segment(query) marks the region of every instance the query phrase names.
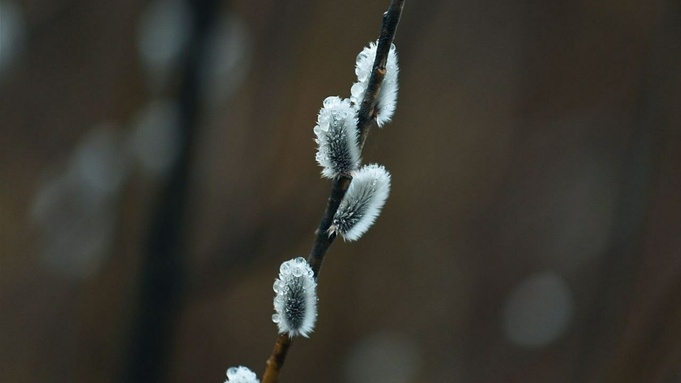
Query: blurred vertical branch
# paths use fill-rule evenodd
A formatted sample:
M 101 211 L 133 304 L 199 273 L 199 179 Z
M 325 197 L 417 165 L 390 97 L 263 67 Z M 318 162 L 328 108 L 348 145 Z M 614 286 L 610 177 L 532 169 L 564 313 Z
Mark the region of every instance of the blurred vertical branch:
M 160 194 L 144 247 L 145 251 L 141 263 L 139 294 L 137 301 L 137 309 L 134 315 L 130 342 L 125 362 L 123 382 L 156 382 L 167 381 L 165 375 L 168 371 L 168 359 L 172 346 L 173 332 L 181 305 L 186 279 L 186 272 L 183 260 L 186 205 L 195 138 L 197 133 L 196 125 L 200 107 L 199 86 L 199 68 L 205 53 L 207 36 L 214 24 L 218 2 L 214 0 L 187 1 L 193 20 L 193 26 L 182 70 L 182 77 L 179 92 L 181 144 L 180 154 L 170 173 L 169 179 Z

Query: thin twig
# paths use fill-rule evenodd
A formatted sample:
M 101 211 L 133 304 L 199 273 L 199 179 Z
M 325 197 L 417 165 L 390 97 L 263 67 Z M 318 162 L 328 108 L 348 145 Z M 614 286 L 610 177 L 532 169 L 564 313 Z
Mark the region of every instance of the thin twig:
M 351 176 L 343 174 L 334 179 L 331 192 L 327 203 L 327 207 L 316 233 L 315 241 L 307 260 L 313 270 L 315 279 L 317 278 L 319 272 L 325 255 L 328 249 L 335 239 L 336 234 L 328 232 L 333 220 L 333 218 L 352 180 Z
M 388 56 L 402 12 L 404 4 L 404 0 L 392 0 L 388 10 L 384 13 L 382 26 L 378 43 L 376 56 L 369 81 L 367 87 L 358 115 L 358 127 L 360 148 L 363 148 L 371 127 L 376 117 L 376 106 L 381 87 L 386 71 L 386 65 Z
M 267 366 L 262 381 L 263 383 L 270 382 L 277 382 L 279 371 L 283 365 L 288 349 L 291 344 L 291 338 L 286 334 L 280 334 L 277 340 L 271 355 L 267 362 Z
M 387 58 L 392 44 L 401 15 L 405 0 L 392 0 L 388 9 L 384 14 L 375 61 L 365 94 L 358 113 L 358 124 L 357 128 L 359 133 L 360 151 L 363 147 L 370 129 L 376 118 L 375 108 L 380 90 L 386 71 Z M 315 233 L 316 237 L 312 248 L 307 260 L 313 270 L 315 279 L 317 279 L 325 255 L 336 237 L 334 232 L 329 233 L 333 218 L 352 180 L 351 175 L 342 174 L 334 179 L 332 189 L 329 196 L 325 212 Z M 278 337 L 271 355 L 268 359 L 263 377 L 262 383 L 277 383 L 279 372 L 283 364 L 292 339 L 286 334 L 282 334 Z

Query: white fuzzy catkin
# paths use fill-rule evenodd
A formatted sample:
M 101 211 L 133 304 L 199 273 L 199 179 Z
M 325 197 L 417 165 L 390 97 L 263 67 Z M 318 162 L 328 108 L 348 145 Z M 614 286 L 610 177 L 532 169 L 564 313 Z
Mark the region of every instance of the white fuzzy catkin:
M 311 268 L 304 258 L 300 257 L 281 263 L 279 277 L 272 286 L 276 294 L 274 301 L 274 308 L 276 312 L 271 319 L 277 324 L 280 334 L 286 333 L 291 337 L 300 335 L 307 338 L 313 330 L 317 315 L 317 305 L 316 282 Z
M 392 119 L 396 107 L 398 87 L 398 75 L 399 71 L 397 54 L 395 45 L 391 44 L 386 64 L 386 71 L 383 82 L 381 86 L 376 105 L 376 121 L 378 126 L 381 127 Z M 358 81 L 351 87 L 351 100 L 358 109 L 362 101 L 369 82 L 377 52 L 377 42 L 372 42 L 369 46 L 364 48 L 357 56 L 355 71 Z
M 331 230 L 339 232 L 345 240 L 354 241 L 360 238 L 371 226 L 379 214 L 389 194 L 390 188 L 390 175 L 383 166 L 372 164 L 363 167 L 353 174 L 353 179 L 334 217 Z
M 227 370 L 227 379 L 224 383 L 260 383 L 260 382 L 255 373 L 248 368 L 243 366 L 236 367 L 232 367 Z
M 333 178 L 342 173 L 349 173 L 357 169 L 360 159 L 360 151 L 357 141 L 357 123 L 356 110 L 347 99 L 332 96 L 325 99 L 318 116 L 317 124 L 313 130 L 316 136 L 315 142 L 319 145 L 315 160 L 323 167 L 322 174 L 328 178 Z

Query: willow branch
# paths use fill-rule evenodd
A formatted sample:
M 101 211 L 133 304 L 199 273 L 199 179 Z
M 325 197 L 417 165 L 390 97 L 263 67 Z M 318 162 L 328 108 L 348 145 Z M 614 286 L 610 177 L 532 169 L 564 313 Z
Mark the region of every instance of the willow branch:
M 392 0 L 388 9 L 384 14 L 375 60 L 365 94 L 358 113 L 358 126 L 360 149 L 363 148 L 370 129 L 376 118 L 376 106 L 382 82 L 385 76 L 387 59 L 403 9 L 404 0 Z M 329 232 L 335 214 L 352 181 L 352 177 L 346 174 L 342 174 L 334 179 L 333 184 L 327 203 L 326 209 L 315 234 L 315 240 L 307 260 L 313 271 L 315 279 L 317 279 L 325 256 L 330 246 L 336 238 L 335 232 Z M 282 366 L 291 343 L 291 338 L 286 334 L 279 334 L 271 355 L 268 359 L 263 377 L 262 383 L 276 383 Z
M 281 334 L 277 339 L 274 348 L 270 357 L 267 361 L 265 373 L 264 372 L 262 383 L 272 383 L 278 380 L 279 371 L 283 365 L 287 352 L 287 351 L 291 344 L 291 338 L 286 334 Z
M 341 175 L 334 179 L 332 189 L 327 203 L 327 207 L 325 212 L 316 231 L 316 235 L 314 243 L 307 260 L 313 270 L 315 279 L 317 278 L 325 255 L 328 249 L 335 239 L 336 233 L 329 233 L 329 229 L 333 221 L 334 216 L 353 178 L 348 175 Z
M 381 86 L 386 73 L 386 65 L 390 48 L 393 42 L 404 4 L 404 0 L 392 0 L 388 10 L 384 13 L 382 26 L 378 41 L 377 51 L 371 74 L 364 97 L 359 109 L 358 118 L 358 127 L 360 148 L 363 148 L 365 142 L 376 116 L 376 107 Z

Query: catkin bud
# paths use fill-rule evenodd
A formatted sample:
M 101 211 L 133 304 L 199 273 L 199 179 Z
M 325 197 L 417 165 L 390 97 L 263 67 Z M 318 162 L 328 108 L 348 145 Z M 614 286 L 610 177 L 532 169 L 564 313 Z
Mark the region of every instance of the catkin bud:
M 255 373 L 248 368 L 243 366 L 239 366 L 237 367 L 232 367 L 227 370 L 227 379 L 224 383 L 260 383 Z
M 381 127 L 392 119 L 396 106 L 398 87 L 398 75 L 399 71 L 397 54 L 395 45 L 391 44 L 386 64 L 386 72 L 378 96 L 375 113 L 377 125 Z M 364 48 L 357 56 L 355 72 L 358 80 L 351 88 L 351 100 L 358 108 L 364 97 L 369 81 L 372 72 L 377 50 L 377 42 L 372 42 L 369 46 Z
M 274 308 L 276 312 L 271 319 L 278 325 L 279 333 L 287 333 L 291 337 L 299 335 L 307 337 L 313 330 L 317 315 L 317 305 L 316 282 L 311 268 L 304 258 L 300 257 L 281 263 L 279 277 L 272 286 L 276 294 L 274 300 Z
M 390 175 L 383 166 L 372 164 L 363 167 L 353 174 L 353 179 L 334 217 L 330 232 L 338 231 L 347 241 L 354 241 L 360 238 L 371 226 L 379 214 L 389 194 L 390 188 Z
M 325 99 L 318 116 L 317 125 L 313 128 L 316 136 L 315 142 L 319 145 L 315 160 L 323 167 L 322 174 L 328 178 L 332 178 L 342 173 L 349 173 L 357 169 L 360 159 L 360 151 L 357 141 L 357 122 L 356 111 L 352 106 L 349 100 L 333 96 Z

